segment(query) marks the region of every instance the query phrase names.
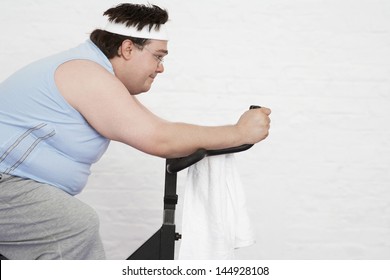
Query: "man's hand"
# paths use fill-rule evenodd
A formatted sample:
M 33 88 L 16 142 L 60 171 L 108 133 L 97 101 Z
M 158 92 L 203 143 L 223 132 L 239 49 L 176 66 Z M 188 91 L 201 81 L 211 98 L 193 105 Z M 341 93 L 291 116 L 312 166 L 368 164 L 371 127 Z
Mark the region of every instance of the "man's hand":
M 263 107 L 256 109 L 248 110 L 241 116 L 236 125 L 244 143 L 249 144 L 253 144 L 265 139 L 268 136 L 270 127 L 270 120 L 269 116 L 271 113 L 271 109 Z

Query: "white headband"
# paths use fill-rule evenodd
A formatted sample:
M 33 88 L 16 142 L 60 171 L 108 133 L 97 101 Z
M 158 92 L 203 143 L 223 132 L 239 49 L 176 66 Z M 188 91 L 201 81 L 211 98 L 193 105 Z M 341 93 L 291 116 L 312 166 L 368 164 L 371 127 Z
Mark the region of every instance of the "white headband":
M 115 23 L 111 21 L 108 21 L 104 29 L 102 30 L 116 34 L 133 37 L 140 38 L 149 39 L 164 40 L 168 40 L 168 34 L 166 26 L 163 24 L 160 25 L 159 30 L 154 29 L 153 27 L 150 31 L 149 29 L 149 25 L 145 26 L 143 29 L 139 30 L 136 27 L 132 26 L 129 27 L 125 25 L 127 24 L 121 23 Z

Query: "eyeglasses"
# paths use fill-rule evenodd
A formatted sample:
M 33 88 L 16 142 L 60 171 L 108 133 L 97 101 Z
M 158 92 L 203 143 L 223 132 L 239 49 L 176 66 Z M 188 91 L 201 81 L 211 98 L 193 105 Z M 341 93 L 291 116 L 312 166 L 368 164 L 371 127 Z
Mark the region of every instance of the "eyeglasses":
M 164 63 L 164 57 L 162 56 L 157 55 L 153 53 L 153 52 L 146 47 L 142 48 L 146 50 L 151 54 L 152 54 L 155 59 L 158 63 L 157 66 L 159 66 Z

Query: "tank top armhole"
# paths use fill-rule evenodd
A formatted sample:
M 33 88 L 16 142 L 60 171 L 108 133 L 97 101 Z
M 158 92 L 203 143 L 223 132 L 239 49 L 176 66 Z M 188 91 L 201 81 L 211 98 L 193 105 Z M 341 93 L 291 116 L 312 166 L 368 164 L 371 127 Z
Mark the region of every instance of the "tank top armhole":
M 49 74 L 48 80 L 49 86 L 52 90 L 53 94 L 52 98 L 53 97 L 60 102 L 61 107 L 66 110 L 73 115 L 77 116 L 82 119 L 86 124 L 87 122 L 80 112 L 75 109 L 65 98 L 60 91 L 55 81 L 55 74 L 58 68 L 62 65 L 68 62 L 77 60 L 81 60 L 90 61 L 95 63 L 106 70 L 112 74 L 113 74 L 113 71 L 109 71 L 112 69 L 108 69 L 95 60 L 86 58 L 81 58 L 75 57 L 77 58 L 72 58 L 64 60 L 56 64 L 53 68 L 49 73 L 48 76 Z

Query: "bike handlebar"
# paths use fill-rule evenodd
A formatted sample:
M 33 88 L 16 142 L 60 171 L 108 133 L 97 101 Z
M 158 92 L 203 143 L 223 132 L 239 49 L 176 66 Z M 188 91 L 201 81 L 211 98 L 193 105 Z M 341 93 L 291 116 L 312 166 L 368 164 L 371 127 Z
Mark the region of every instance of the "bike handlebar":
M 170 160 L 171 162 L 167 164 L 167 169 L 168 173 L 176 173 L 198 162 L 204 158 L 208 156 L 212 156 L 226 154 L 241 152 L 249 149 L 254 145 L 252 144 L 245 144 L 240 146 L 236 147 L 229 148 L 217 150 L 212 150 L 200 149 L 193 153 L 185 157 L 181 158 L 172 159 Z

